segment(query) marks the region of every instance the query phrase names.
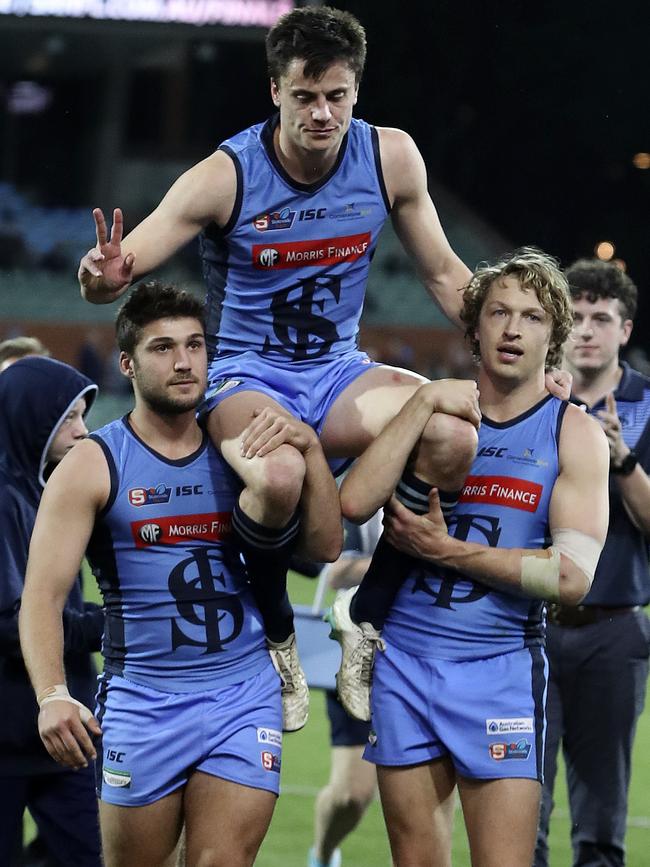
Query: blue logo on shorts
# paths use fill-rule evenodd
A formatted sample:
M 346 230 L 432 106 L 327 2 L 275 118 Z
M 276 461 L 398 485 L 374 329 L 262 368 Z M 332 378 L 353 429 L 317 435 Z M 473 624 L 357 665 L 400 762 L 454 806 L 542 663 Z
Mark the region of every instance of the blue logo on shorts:
M 506 743 L 493 743 L 489 745 L 489 749 L 490 757 L 496 761 L 500 761 L 510 759 L 527 760 L 531 750 L 531 745 L 527 740 L 522 738 L 516 742 Z

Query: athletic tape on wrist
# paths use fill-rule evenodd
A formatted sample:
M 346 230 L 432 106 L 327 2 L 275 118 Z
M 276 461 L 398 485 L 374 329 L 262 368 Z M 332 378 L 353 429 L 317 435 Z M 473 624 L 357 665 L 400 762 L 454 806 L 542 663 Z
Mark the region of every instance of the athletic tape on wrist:
M 71 696 L 65 684 L 57 684 L 42 691 L 37 697 L 37 702 L 41 710 L 44 705 L 53 701 L 66 701 L 77 706 L 79 710 L 81 720 L 85 725 L 92 718 L 93 714 L 86 706 Z

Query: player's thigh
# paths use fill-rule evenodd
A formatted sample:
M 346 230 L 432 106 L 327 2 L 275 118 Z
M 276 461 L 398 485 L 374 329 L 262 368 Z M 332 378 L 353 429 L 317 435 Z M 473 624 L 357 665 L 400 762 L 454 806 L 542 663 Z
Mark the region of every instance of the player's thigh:
M 100 823 L 105 867 L 173 867 L 176 861 L 175 853 L 182 829 L 183 789 L 178 789 L 154 802 L 143 806 L 125 807 L 100 801 L 99 806 Z
M 473 867 L 521 867 L 532 863 L 535 845 L 540 803 L 541 785 L 537 780 L 521 778 L 505 778 L 493 780 L 473 780 L 458 776 L 458 788 L 469 841 Z
M 395 867 L 448 867 L 451 863 L 451 840 L 454 804 L 455 772 L 450 758 L 444 757 L 421 765 L 396 767 L 378 766 L 377 772 L 382 808 L 388 832 Z
M 333 746 L 331 753 L 330 785 L 348 798 L 357 802 L 366 803 L 370 801 L 374 795 L 377 783 L 377 775 L 375 765 L 363 759 L 364 746 Z
M 185 790 L 184 803 L 186 838 L 187 863 L 199 867 L 246 867 L 253 864 L 259 848 L 269 826 L 277 798 L 272 791 L 246 786 L 198 771 L 191 776 Z
M 240 449 L 241 434 L 254 418 L 256 412 L 267 407 L 272 408 L 288 417 L 292 417 L 291 413 L 279 403 L 263 392 L 241 391 L 222 400 L 207 416 L 207 428 L 212 441 L 219 449 L 228 463 L 247 485 L 254 484 L 257 478 L 263 474 L 265 457 L 248 459 L 242 456 Z M 270 454 L 273 461 L 281 454 L 283 459 L 296 464 L 296 472 L 300 474 L 302 460 L 297 450 L 289 446 L 285 446 Z
M 400 410 L 420 385 L 427 381 L 423 376 L 403 369 L 386 366 L 378 366 L 369 369 L 347 386 L 337 398 L 329 411 L 321 432 L 323 447 L 328 455 L 357 456 L 368 446 Z
M 207 415 L 207 427 L 213 442 L 220 448 L 232 440 L 238 441 L 241 433 L 254 418 L 256 412 L 266 407 L 270 407 L 287 416 L 292 416 L 289 410 L 268 394 L 261 391 L 247 390 L 242 390 L 222 399 Z

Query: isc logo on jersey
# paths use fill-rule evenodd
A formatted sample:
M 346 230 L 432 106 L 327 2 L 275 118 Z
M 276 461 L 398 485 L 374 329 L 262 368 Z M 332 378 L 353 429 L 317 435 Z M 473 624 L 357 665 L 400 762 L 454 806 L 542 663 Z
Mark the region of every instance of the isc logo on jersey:
M 154 505 L 165 504 L 169 502 L 172 494 L 172 488 L 159 483 L 156 487 L 142 488 L 136 488 L 128 490 L 128 497 L 130 504 L 137 507 L 149 505 Z M 175 487 L 174 492 L 177 497 L 184 497 L 196 495 L 201 495 L 203 492 L 203 485 L 184 485 Z

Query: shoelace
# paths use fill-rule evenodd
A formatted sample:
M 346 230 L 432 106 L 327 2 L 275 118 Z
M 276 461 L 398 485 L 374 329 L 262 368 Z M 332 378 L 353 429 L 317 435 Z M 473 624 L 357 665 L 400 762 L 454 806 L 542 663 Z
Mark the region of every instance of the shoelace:
M 385 648 L 385 642 L 380 638 L 375 638 L 364 636 L 356 651 L 355 665 L 359 664 L 361 669 L 360 678 L 361 682 L 368 687 L 371 683 L 372 677 L 371 677 L 374 658 L 377 648 L 382 652 Z
M 282 692 L 290 691 L 294 691 L 293 673 L 284 652 L 277 653 L 278 668 L 280 669 L 279 673 L 282 680 Z

